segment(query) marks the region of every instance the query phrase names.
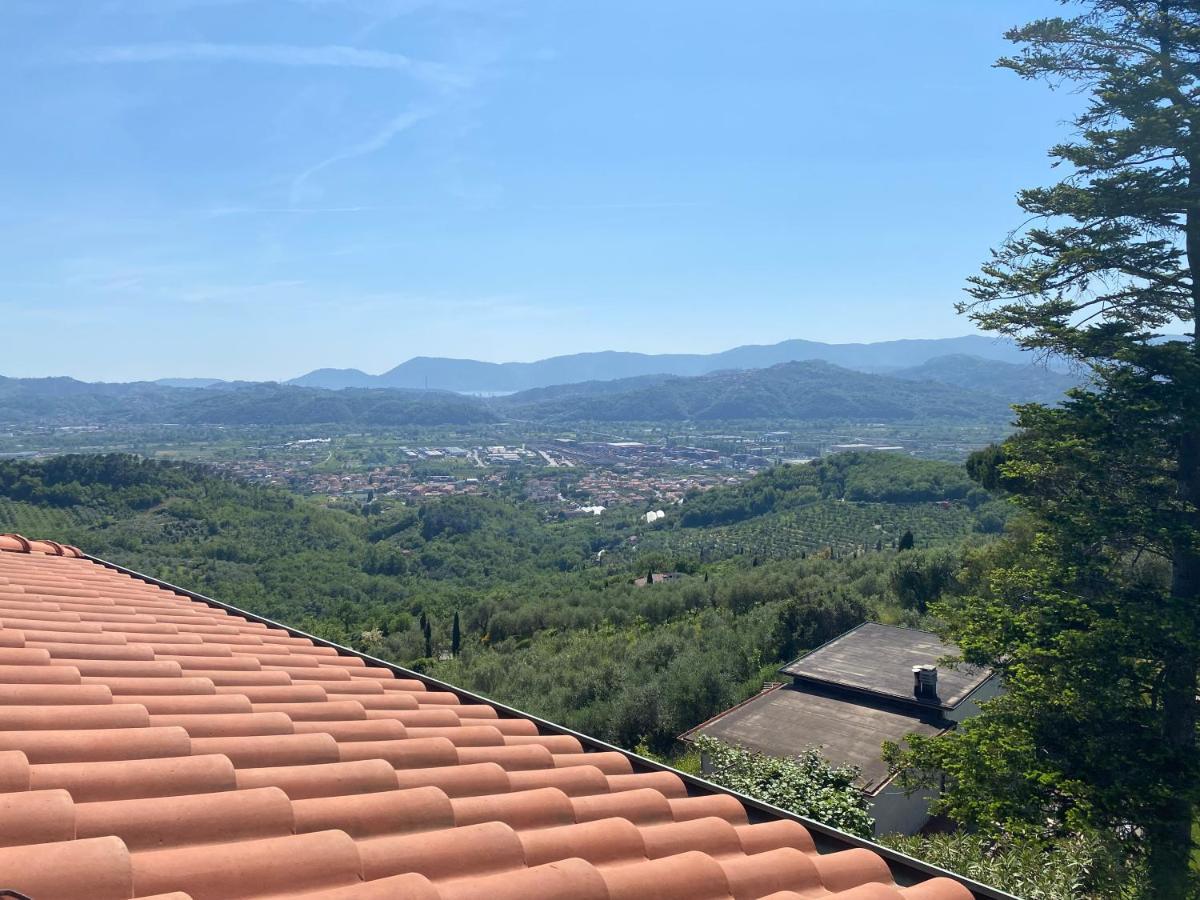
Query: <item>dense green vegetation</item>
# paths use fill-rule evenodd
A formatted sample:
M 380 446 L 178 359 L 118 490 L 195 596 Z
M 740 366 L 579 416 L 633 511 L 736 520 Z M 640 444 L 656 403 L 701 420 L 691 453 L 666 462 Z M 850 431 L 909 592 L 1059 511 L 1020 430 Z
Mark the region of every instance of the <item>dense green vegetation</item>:
M 658 536 L 703 534 L 699 527 L 645 525 L 634 509 L 598 519 L 549 521 L 538 507 L 500 496 L 443 498 L 410 508 L 334 510 L 281 491 L 248 485 L 190 464 L 153 463 L 126 456 L 63 456 L 40 462 L 0 462 L 0 527 L 79 544 L 89 552 L 370 652 L 435 672 L 442 677 L 620 744 L 670 752 L 677 734 L 758 690 L 777 666 L 869 617 L 916 623 L 921 613 L 893 590 L 902 557 L 890 547 L 779 558 L 752 539 L 699 556 L 686 542 L 674 549 L 655 543 Z M 955 467 L 882 455 L 853 455 L 819 464 L 795 482 L 792 467 L 762 477 L 784 508 L 797 505 L 811 478 L 884 497 L 876 471 L 892 473 L 912 490 L 965 493 Z M 633 579 L 651 569 L 690 573 L 672 582 L 637 588 Z M 942 545 L 953 549 L 970 531 L 970 509 L 960 503 L 963 526 Z M 459 653 L 452 655 L 455 617 L 459 620 Z M 901 504 L 879 504 L 880 509 L 902 510 Z
M 1080 373 L 1063 372 L 1040 365 L 1027 365 L 989 360 L 965 354 L 954 354 L 933 358 L 920 365 L 888 373 L 894 377 L 916 381 L 935 381 L 995 395 L 1012 402 L 1057 404 L 1064 399 L 1067 391 L 1086 383 L 1086 378 Z
M 735 555 L 748 555 L 757 560 L 804 558 L 812 554 L 837 557 L 896 549 L 905 532 L 911 532 L 921 548 L 957 543 L 975 533 L 998 533 L 1010 510 L 969 479 L 961 466 L 918 462 L 898 454 L 845 453 L 827 457 L 809 464 L 778 466 L 736 487 L 693 495 L 659 527 L 645 531 L 638 546 L 643 554 L 657 553 L 685 565 L 717 561 Z
M 973 533 L 999 531 L 1008 509 L 993 504 L 974 512 L 963 505 L 866 503 L 818 501 L 793 510 L 753 517 L 731 525 L 656 530 L 645 534 L 640 545 L 643 553 L 660 549 L 676 559 L 719 560 L 733 554 L 748 553 L 761 560 L 798 558 L 815 554 L 847 555 L 862 552 L 894 549 L 905 532 L 911 530 L 922 546 L 956 542 Z
M 807 749 L 790 758 L 778 758 L 727 745 L 710 737 L 702 736 L 696 740 L 696 749 L 708 765 L 704 776 L 712 782 L 851 833 L 869 838 L 873 836 L 874 823 L 868 812 L 866 796 L 853 785 L 860 771 L 852 766 L 833 766 L 815 749 Z
M 891 835 L 882 838 L 882 842 L 902 852 L 961 875 L 1008 892 L 1025 900 L 1113 900 L 1138 896 L 1145 892 L 1144 872 L 1127 868 L 1120 852 L 1115 852 L 1112 843 L 1091 832 L 1051 837 L 1032 829 L 989 834 L 969 831 L 910 837 Z
M 686 527 L 723 525 L 774 512 L 799 509 L 822 500 L 849 501 L 859 503 L 928 503 L 946 501 L 963 501 L 974 507 L 988 501 L 988 495 L 972 483 L 962 467 L 945 464 L 920 465 L 900 454 L 872 454 L 869 460 L 862 454 L 849 453 L 830 456 L 806 465 L 779 466 L 733 489 L 711 492 L 689 498 L 680 522 Z
M 1085 93 L 1070 137 L 1049 151 L 1066 172 L 1059 183 L 1020 191 L 1018 200 L 1025 218 L 970 281 L 970 300 L 959 306 L 978 326 L 1091 370 L 1093 383 L 1058 406 L 1019 406 L 1017 434 L 970 466 L 982 483 L 1006 489 L 1024 512 L 1004 541 L 988 549 L 967 589 L 930 605 L 969 661 L 996 667 L 1008 691 L 944 738 L 911 740 L 909 753 L 895 755 L 913 779 L 950 777 L 941 809 L 983 836 L 1032 829 L 1060 838 L 1094 833 L 1147 875 L 1139 895 L 1160 898 L 1200 897 L 1195 840 L 1200 795 L 1200 336 L 1194 333 L 1200 310 L 1200 6 L 1193 2 L 1137 3 L 1087 0 L 1074 17 L 1041 20 L 1008 32 L 1020 49 L 999 64 L 1023 77 Z M 1193 333 L 1172 339 L 1182 321 Z

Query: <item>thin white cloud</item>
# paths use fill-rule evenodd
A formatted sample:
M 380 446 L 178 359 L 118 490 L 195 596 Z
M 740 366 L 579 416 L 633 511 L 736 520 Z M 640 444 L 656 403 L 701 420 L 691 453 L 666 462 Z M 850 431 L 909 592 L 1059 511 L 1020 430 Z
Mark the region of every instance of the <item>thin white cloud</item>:
M 267 207 L 259 206 L 229 206 L 215 207 L 204 211 L 204 215 L 213 218 L 248 215 L 301 214 L 351 214 L 379 210 L 378 206 L 354 206 Z
M 238 284 L 211 284 L 193 285 L 177 291 L 176 296 L 178 300 L 190 304 L 227 304 L 240 305 L 251 302 L 261 304 L 292 302 L 296 292 L 306 288 L 306 282 L 298 279 L 282 279 L 267 282 Z
M 275 44 L 233 44 L 198 42 L 160 42 L 138 44 L 97 46 L 68 50 L 58 57 L 63 62 L 82 64 L 136 64 L 202 62 L 217 63 L 239 63 L 299 67 L 353 68 L 405 72 L 423 80 L 450 88 L 465 86 L 463 76 L 444 65 L 415 59 L 399 53 L 340 45 L 310 46 Z
M 293 206 L 300 204 L 306 183 L 316 174 L 338 163 L 370 155 L 384 148 L 396 137 L 432 115 L 430 109 L 416 108 L 402 113 L 392 119 L 382 128 L 363 141 L 352 145 L 326 158 L 307 168 L 294 178 L 291 185 L 290 199 Z

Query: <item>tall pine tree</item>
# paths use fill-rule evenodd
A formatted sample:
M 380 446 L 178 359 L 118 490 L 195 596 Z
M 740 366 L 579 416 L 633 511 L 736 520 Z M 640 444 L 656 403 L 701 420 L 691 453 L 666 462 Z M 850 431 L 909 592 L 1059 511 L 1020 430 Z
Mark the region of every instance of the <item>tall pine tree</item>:
M 1077 88 L 1087 97 L 1072 138 L 1049 151 L 1068 174 L 1059 184 L 1021 191 L 1018 202 L 1030 220 L 1001 246 L 970 284 L 971 300 L 961 306 L 982 328 L 1012 337 L 1028 349 L 1066 359 L 1095 374 L 1094 391 L 1077 393 L 1060 408 L 1019 407 L 1019 432 L 997 459 L 976 461 L 978 473 L 1006 485 L 1028 513 L 1020 550 L 1013 549 L 975 598 L 940 609 L 968 659 L 997 666 L 1007 680 L 1008 694 L 944 741 L 916 741 L 909 763 L 945 769 L 954 777 L 946 811 L 982 826 L 1007 819 L 1103 828 L 1142 846 L 1155 897 L 1188 896 L 1192 826 L 1200 793 L 1196 730 L 1200 664 L 1200 357 L 1194 333 L 1175 341 L 1165 336 L 1194 330 L 1200 300 L 1200 2 L 1177 0 L 1090 0 L 1068 3 L 1075 17 L 1040 20 L 1007 34 L 1020 50 L 998 64 L 1026 78 Z

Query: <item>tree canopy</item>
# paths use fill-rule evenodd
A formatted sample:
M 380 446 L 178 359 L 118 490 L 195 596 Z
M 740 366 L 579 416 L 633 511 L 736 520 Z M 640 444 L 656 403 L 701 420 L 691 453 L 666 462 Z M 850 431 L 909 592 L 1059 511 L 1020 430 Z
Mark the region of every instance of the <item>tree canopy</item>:
M 1200 6 L 1183 0 L 1088 0 L 1076 16 L 1043 19 L 1008 32 L 1020 50 L 998 64 L 1024 77 L 1079 89 L 1087 99 L 1070 138 L 1049 151 L 1068 174 L 1057 184 L 1024 190 L 1018 199 L 1030 222 L 1005 241 L 969 285 L 970 300 L 960 306 L 980 327 L 1012 337 L 1029 350 L 1065 358 L 1092 373 L 1091 391 L 1075 391 L 1062 407 L 1019 406 L 1017 436 L 972 466 L 985 485 L 1009 489 L 1028 515 L 969 598 L 935 605 L 967 659 L 998 667 L 1009 693 L 945 740 L 914 742 L 914 760 L 954 776 L 943 809 L 983 829 L 1007 820 L 1105 828 L 1147 852 L 1153 897 L 1187 895 L 1192 826 L 1200 791 L 1196 733 L 1200 661 L 1200 358 L 1193 334 L 1178 338 L 1200 311 Z

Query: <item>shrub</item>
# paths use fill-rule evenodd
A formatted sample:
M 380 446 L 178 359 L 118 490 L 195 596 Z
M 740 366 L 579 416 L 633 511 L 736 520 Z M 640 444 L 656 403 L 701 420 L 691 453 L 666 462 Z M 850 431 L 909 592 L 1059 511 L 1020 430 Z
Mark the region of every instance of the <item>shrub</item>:
M 860 771 L 854 766 L 833 766 L 814 748 L 807 748 L 795 757 L 774 757 L 727 745 L 710 737 L 702 736 L 695 742 L 708 768 L 705 776 L 709 781 L 833 827 L 864 837 L 872 837 L 874 824 L 867 811 L 866 796 L 853 784 Z

